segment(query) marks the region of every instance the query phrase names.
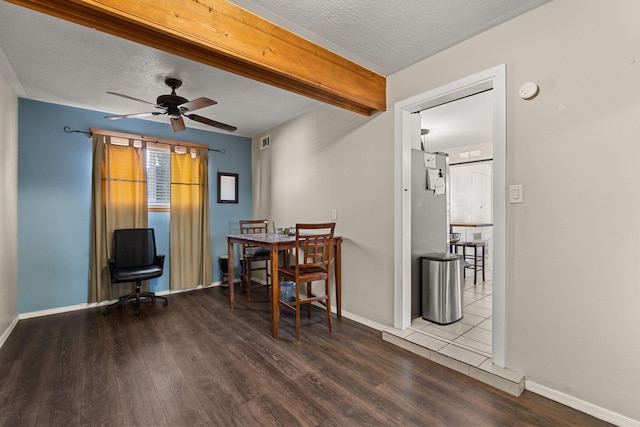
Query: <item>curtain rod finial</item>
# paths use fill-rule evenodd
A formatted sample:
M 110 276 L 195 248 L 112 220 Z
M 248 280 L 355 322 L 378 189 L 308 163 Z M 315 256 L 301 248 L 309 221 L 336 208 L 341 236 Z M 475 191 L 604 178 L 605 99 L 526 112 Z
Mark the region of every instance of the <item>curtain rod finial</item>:
M 92 132 L 77 130 L 73 130 L 68 126 L 66 126 L 62 129 L 67 133 L 82 133 L 87 134 L 88 137 L 92 137 Z

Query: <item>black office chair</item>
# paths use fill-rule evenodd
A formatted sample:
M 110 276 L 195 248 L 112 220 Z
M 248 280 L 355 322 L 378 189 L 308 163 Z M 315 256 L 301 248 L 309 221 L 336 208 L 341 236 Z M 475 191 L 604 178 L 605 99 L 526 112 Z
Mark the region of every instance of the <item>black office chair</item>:
M 120 297 L 118 301 L 108 306 L 104 311 L 104 315 L 108 315 L 110 310 L 114 308 L 120 308 L 125 302 L 136 299 L 135 315 L 140 315 L 140 298 L 150 298 L 154 303 L 156 298 L 164 299 L 164 305 L 168 304 L 167 297 L 157 296 L 152 292 L 141 292 L 141 281 L 159 277 L 163 274 L 163 267 L 165 255 L 157 255 L 156 250 L 154 229 L 144 229 L 122 229 L 114 230 L 113 237 L 113 255 L 109 262 L 109 270 L 112 283 L 125 283 L 136 282 L 135 293 Z

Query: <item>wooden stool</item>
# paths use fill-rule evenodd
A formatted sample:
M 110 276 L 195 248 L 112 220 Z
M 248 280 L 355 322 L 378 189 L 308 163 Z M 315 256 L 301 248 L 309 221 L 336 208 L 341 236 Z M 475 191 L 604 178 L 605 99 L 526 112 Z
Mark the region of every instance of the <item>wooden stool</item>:
M 453 244 L 456 253 L 458 253 L 458 247 L 462 247 L 463 251 L 464 266 L 463 273 L 463 277 L 466 277 L 466 269 L 469 268 L 474 270 L 474 285 L 477 284 L 477 277 L 478 269 L 481 269 L 483 283 L 485 280 L 485 242 L 481 241 L 476 241 L 472 242 L 458 242 Z M 467 255 L 466 251 L 466 247 L 473 248 L 473 254 Z M 480 257 L 478 255 L 478 248 L 481 248 Z

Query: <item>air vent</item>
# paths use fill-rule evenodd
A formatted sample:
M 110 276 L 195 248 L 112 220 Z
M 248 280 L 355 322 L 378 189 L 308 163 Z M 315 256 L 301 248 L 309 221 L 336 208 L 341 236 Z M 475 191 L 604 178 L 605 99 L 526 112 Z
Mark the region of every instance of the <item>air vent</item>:
M 260 149 L 262 150 L 270 147 L 270 137 L 268 134 L 267 136 L 261 137 L 260 140 Z

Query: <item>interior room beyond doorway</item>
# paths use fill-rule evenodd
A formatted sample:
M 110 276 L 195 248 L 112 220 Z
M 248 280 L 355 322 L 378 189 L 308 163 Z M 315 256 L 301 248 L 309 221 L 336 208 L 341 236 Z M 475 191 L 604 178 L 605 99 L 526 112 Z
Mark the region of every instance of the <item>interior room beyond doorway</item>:
M 492 115 L 493 171 L 493 222 L 492 291 L 492 365 L 503 369 L 505 365 L 505 282 L 506 194 L 504 190 L 506 186 L 506 66 L 502 64 L 497 66 L 428 91 L 399 102 L 395 106 L 395 179 L 398 184 L 395 189 L 394 230 L 394 246 L 397 254 L 394 260 L 394 330 L 403 336 L 411 325 L 411 261 L 412 199 L 411 166 L 406 163 L 416 140 L 415 135 L 420 135 L 421 123 L 414 120 L 416 113 L 491 89 L 493 100 L 490 109 Z
M 449 218 L 451 224 L 493 224 L 493 219 L 492 209 L 493 205 L 492 187 L 493 171 L 493 165 L 491 160 L 475 162 L 451 164 L 449 174 L 450 178 L 450 201 Z M 458 233 L 462 242 L 482 241 L 485 245 L 485 269 L 491 270 L 490 264 L 492 248 L 492 226 L 472 227 L 454 226 L 450 227 L 452 233 Z
M 421 135 L 421 148 L 428 152 L 445 152 L 448 158 L 447 185 L 447 212 L 449 231 L 458 238 L 460 245 L 450 247 L 451 251 L 461 252 L 466 251 L 466 255 L 477 254 L 477 249 L 483 253 L 480 271 L 472 269 L 477 260 L 471 256 L 465 259 L 465 278 L 463 296 L 463 319 L 450 325 L 440 325 L 429 322 L 419 317 L 412 320 L 411 329 L 435 339 L 434 343 L 447 342 L 446 346 L 431 351 L 444 351 L 452 346 L 459 348 L 460 357 L 473 359 L 479 355 L 492 357 L 492 342 L 491 333 L 493 320 L 492 281 L 493 219 L 493 90 L 487 89 L 462 98 L 420 111 Z M 463 242 L 481 243 L 481 248 L 467 247 Z M 467 226 L 455 226 L 463 223 Z
M 447 325 L 441 325 L 419 318 L 412 319 L 411 329 L 426 336 L 425 340 L 429 349 L 446 355 L 451 353 L 459 360 L 472 365 L 483 357 L 492 357 L 492 314 L 493 310 L 492 295 L 493 291 L 492 278 L 492 226 L 472 227 L 451 226 L 451 232 L 460 234 L 460 242 L 482 241 L 485 247 L 484 275 L 479 274 L 475 284 L 473 271 L 466 268 L 463 289 L 463 318 L 457 322 Z M 492 224 L 493 219 L 492 174 L 493 167 L 492 159 L 474 162 L 463 162 L 449 165 L 449 216 L 451 224 Z M 457 157 L 454 153 L 450 157 Z

